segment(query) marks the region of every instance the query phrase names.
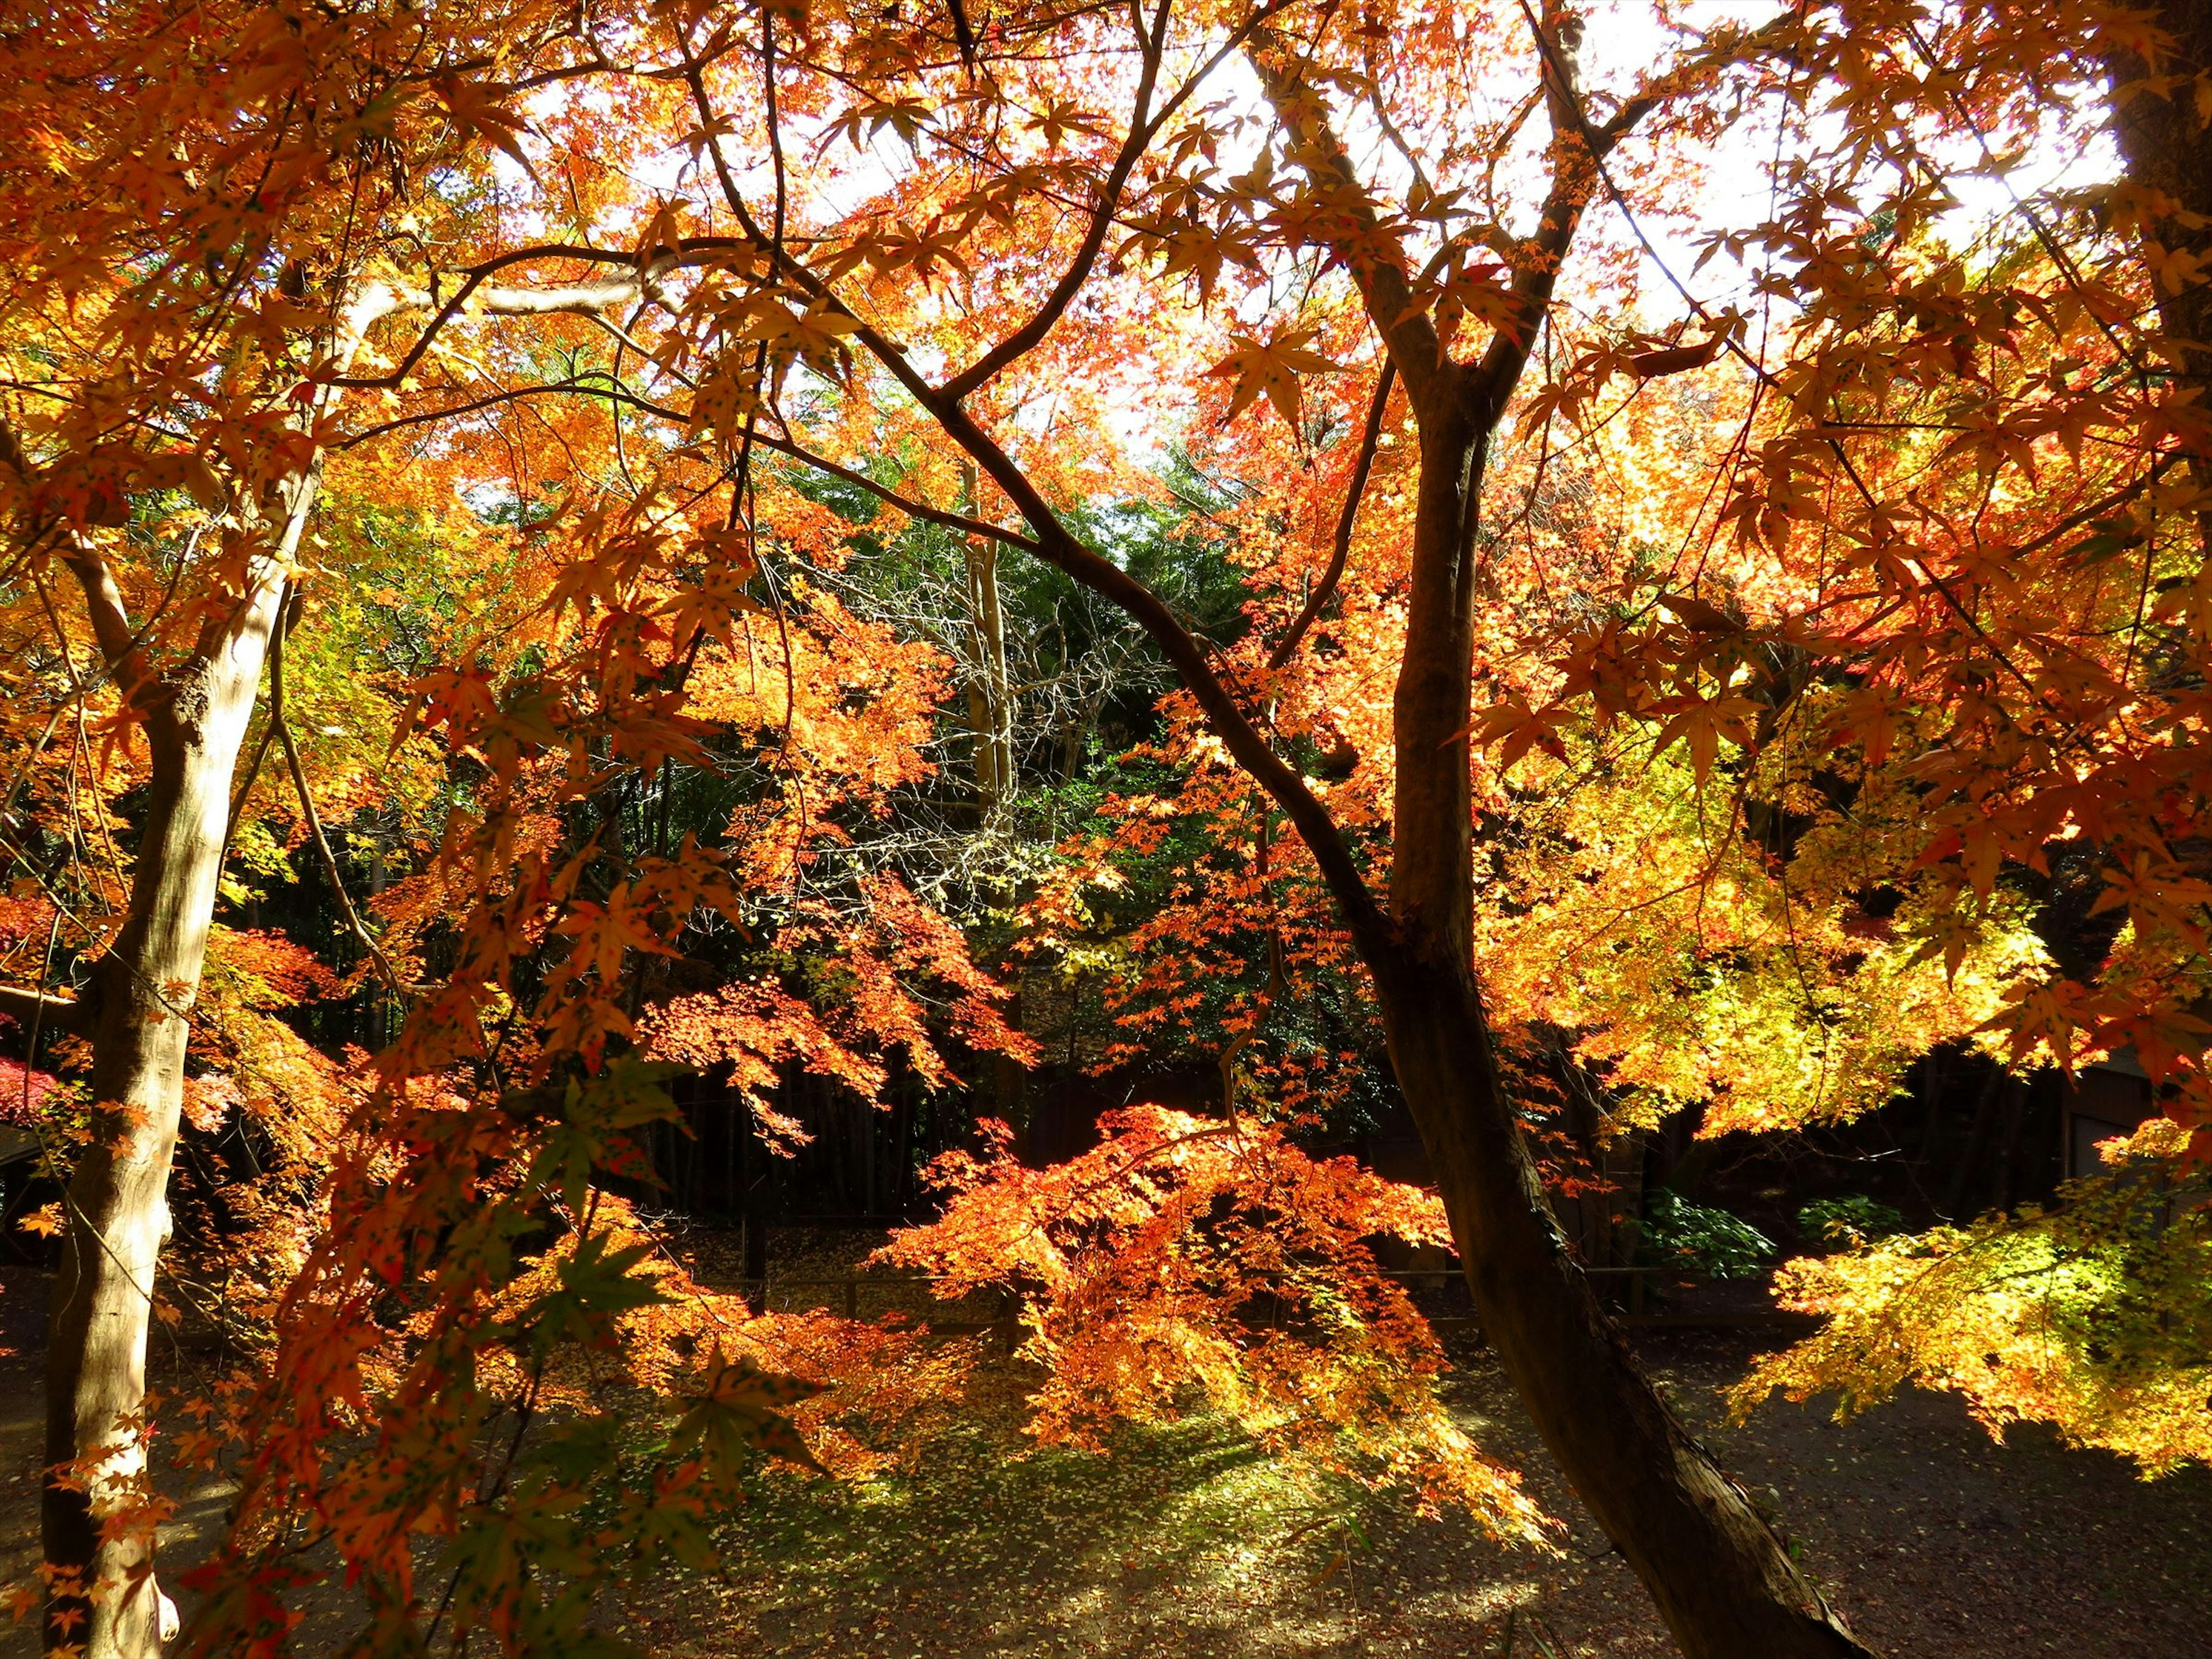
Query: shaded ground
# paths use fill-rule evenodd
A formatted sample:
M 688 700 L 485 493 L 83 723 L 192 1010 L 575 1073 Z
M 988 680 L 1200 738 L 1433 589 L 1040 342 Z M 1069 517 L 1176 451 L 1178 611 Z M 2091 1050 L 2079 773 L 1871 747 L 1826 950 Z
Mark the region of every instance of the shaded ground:
M 915 1476 L 826 1494 L 772 1483 L 732 1542 L 731 1578 L 633 1620 L 632 1632 L 665 1655 L 928 1656 L 1069 1655 L 1322 1656 L 1498 1653 L 1512 1613 L 1518 1651 L 1609 1656 L 1674 1654 L 1639 1587 L 1570 1498 L 1492 1366 L 1469 1353 L 1453 1399 L 1479 1439 L 1523 1468 L 1547 1509 L 1573 1523 L 1571 1553 L 1557 1560 L 1498 1547 L 1468 1526 L 1315 1502 L 1245 1446 L 1201 1426 L 1130 1437 L 1114 1461 L 1050 1453 L 1012 1464 L 997 1455 L 998 1437 L 981 1431 Z M 2146 1485 L 2107 1455 L 2064 1451 L 2043 1432 L 2019 1431 L 1998 1447 L 1948 1398 L 1919 1394 L 1849 1426 L 1784 1406 L 1737 1431 L 1718 1422 L 1714 1390 L 1738 1376 L 1756 1344 L 1744 1337 L 1668 1333 L 1646 1339 L 1645 1358 L 1730 1468 L 1790 1523 L 1808 1565 L 1878 1650 L 1957 1659 L 2058 1651 L 2112 1659 L 2212 1651 L 2212 1476 L 2202 1471 Z
M 20 1267 L 0 1266 L 0 1594 L 34 1570 L 37 1563 L 37 1477 L 43 1433 L 41 1389 L 36 1360 L 42 1340 L 46 1304 L 44 1275 Z M 9 1627 L 4 1612 L 0 1612 L 0 1652 L 10 1656 L 35 1650 L 27 1632 Z
M 627 1632 L 659 1656 L 813 1655 L 827 1659 L 969 1659 L 1012 1655 L 1380 1656 L 1499 1652 L 1510 1613 L 1519 1654 L 1640 1656 L 1673 1654 L 1640 1589 L 1573 1504 L 1495 1371 L 1479 1352 L 1464 1354 L 1451 1399 L 1482 1443 L 1527 1470 L 1533 1491 L 1570 1525 L 1578 1551 L 1558 1560 L 1498 1548 L 1459 1522 L 1419 1522 L 1299 1486 L 1248 1445 L 1207 1424 L 1131 1435 L 1111 1460 L 1054 1452 L 1018 1461 L 1018 1377 L 911 1474 L 850 1487 L 766 1477 L 728 1529 L 728 1571 L 627 1611 Z M 1878 1650 L 1955 1659 L 2054 1652 L 2106 1659 L 2212 1653 L 2212 1473 L 2195 1471 L 2148 1485 L 2104 1454 L 2068 1452 L 2041 1431 L 2019 1431 L 1996 1446 L 1948 1398 L 1918 1394 L 1843 1427 L 1814 1411 L 1775 1407 L 1739 1430 L 1718 1423 L 1714 1391 L 1737 1376 L 1758 1342 L 1741 1334 L 1653 1333 L 1643 1341 L 1647 1361 L 1733 1470 L 1788 1521 L 1814 1571 Z M 35 1560 L 38 1308 L 43 1286 L 24 1271 L 1 1268 L 0 1382 L 0 1579 L 14 1579 Z M 170 1542 L 189 1556 L 219 1518 L 220 1498 L 205 1496 L 185 1508 Z M 0 1655 L 31 1653 L 28 1630 L 0 1631 Z

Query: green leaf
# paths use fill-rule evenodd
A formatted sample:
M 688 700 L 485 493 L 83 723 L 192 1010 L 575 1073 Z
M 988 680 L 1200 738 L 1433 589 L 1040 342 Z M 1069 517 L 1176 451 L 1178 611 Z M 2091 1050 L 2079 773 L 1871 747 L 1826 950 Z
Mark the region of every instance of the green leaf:
M 823 1392 L 823 1386 L 762 1371 L 747 1356 L 726 1363 L 718 1346 L 708 1365 L 706 1389 L 680 1421 L 672 1445 L 679 1452 L 696 1448 L 708 1464 L 725 1470 L 740 1466 L 752 1450 L 763 1452 L 826 1474 L 783 1410 Z
M 601 1345 L 613 1339 L 613 1320 L 624 1312 L 673 1301 L 654 1281 L 632 1272 L 652 1251 L 651 1244 L 635 1244 L 609 1251 L 606 1235 L 595 1235 L 583 1239 L 556 1270 L 561 1286 L 540 1299 L 514 1323 L 517 1334 L 526 1331 L 532 1350 L 542 1354 L 565 1341 Z

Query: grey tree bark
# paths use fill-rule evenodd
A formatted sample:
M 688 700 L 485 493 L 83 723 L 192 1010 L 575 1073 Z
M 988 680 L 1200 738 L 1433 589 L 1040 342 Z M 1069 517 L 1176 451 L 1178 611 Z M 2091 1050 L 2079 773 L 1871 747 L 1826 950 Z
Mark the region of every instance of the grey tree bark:
M 143 1659 L 160 1651 L 166 1607 L 155 1575 L 151 1522 L 125 1524 L 148 1468 L 143 1425 L 147 1339 L 161 1253 L 169 1231 L 167 1187 L 179 1121 L 189 1025 L 212 922 L 235 767 L 286 586 L 283 570 L 311 511 L 318 484 L 311 473 L 288 489 L 279 559 L 261 558 L 253 584 L 234 614 L 163 684 L 139 689 L 152 767 L 125 926 L 95 967 L 96 1013 L 92 1030 L 93 1139 L 79 1156 L 67 1188 L 64 1255 L 54 1287 L 46 1372 L 46 1484 L 41 1509 L 46 1561 L 56 1575 L 46 1611 L 49 1650 L 81 1644 L 88 1659 Z M 84 549 L 74 561 L 94 613 L 122 621 L 97 556 Z

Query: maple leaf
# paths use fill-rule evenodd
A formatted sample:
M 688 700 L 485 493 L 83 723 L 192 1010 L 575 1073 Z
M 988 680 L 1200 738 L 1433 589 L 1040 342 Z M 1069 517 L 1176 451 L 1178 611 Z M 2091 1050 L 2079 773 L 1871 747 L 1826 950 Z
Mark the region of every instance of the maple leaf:
M 434 89 L 457 126 L 489 142 L 515 161 L 534 181 L 538 178 L 536 168 L 520 144 L 520 136 L 531 131 L 526 118 L 495 101 L 482 85 L 457 76 L 443 76 L 433 82 Z
M 1724 738 L 1747 748 L 1752 742 L 1752 726 L 1759 713 L 1757 703 L 1740 694 L 1729 692 L 1710 698 L 1692 697 L 1654 705 L 1653 713 L 1672 714 L 1656 735 L 1656 750 L 1662 753 L 1676 741 L 1686 742 L 1691 753 L 1694 772 L 1700 783 L 1708 776 L 1717 757 L 1721 741 Z
M 742 1467 L 748 1453 L 757 1450 L 822 1474 L 827 1472 L 789 1419 L 788 1408 L 823 1392 L 821 1385 L 765 1372 L 747 1355 L 728 1361 L 717 1344 L 706 1367 L 703 1391 L 696 1396 L 678 1422 L 672 1444 L 682 1451 L 696 1448 L 714 1466 L 725 1469 Z
M 1030 130 L 1039 134 L 1048 147 L 1057 149 L 1070 132 L 1099 137 L 1105 131 L 1102 122 L 1072 99 L 1054 99 L 1048 100 L 1045 108 L 1032 116 L 1028 124 Z
M 532 1350 L 541 1356 L 566 1343 L 605 1347 L 617 1340 L 620 1316 L 671 1300 L 654 1277 L 636 1271 L 655 1255 L 650 1241 L 617 1246 L 610 1236 L 600 1232 L 582 1239 L 560 1258 L 555 1268 L 555 1284 L 510 1321 L 511 1334 L 526 1337 Z
M 1639 379 L 1650 380 L 1681 373 L 1710 364 L 1725 345 L 1725 335 L 1716 333 L 1702 342 L 1636 354 L 1630 360 L 1630 368 Z
M 1231 421 L 1263 394 L 1294 431 L 1300 430 L 1302 406 L 1301 377 L 1342 372 L 1334 362 L 1308 347 L 1320 331 L 1316 328 L 1279 330 L 1264 342 L 1250 335 L 1231 334 L 1234 350 L 1207 371 L 1208 375 L 1237 380 L 1226 419 Z
M 855 149 L 862 149 L 869 139 L 888 128 L 910 147 L 916 147 L 934 118 L 932 106 L 919 95 L 908 94 L 880 99 L 866 97 L 825 124 L 821 142 L 824 147 L 839 133 L 844 134 Z
M 1742 624 L 1713 605 L 1692 595 L 1681 594 L 1661 595 L 1659 603 L 1688 626 L 1700 632 L 1714 634 L 1730 634 L 1741 632 Z
M 1500 745 L 1497 765 L 1501 774 L 1507 772 L 1533 748 L 1558 759 L 1565 759 L 1566 750 L 1559 732 L 1572 717 L 1571 710 L 1557 705 L 1532 711 L 1524 702 L 1508 700 L 1486 710 L 1470 727 L 1475 742 L 1480 746 Z

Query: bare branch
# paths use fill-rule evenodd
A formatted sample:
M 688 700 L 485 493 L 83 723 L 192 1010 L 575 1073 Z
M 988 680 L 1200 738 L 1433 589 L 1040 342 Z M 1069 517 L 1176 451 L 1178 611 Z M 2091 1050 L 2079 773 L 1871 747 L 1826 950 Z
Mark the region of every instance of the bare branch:
M 614 402 L 664 419 L 680 427 L 688 426 L 689 417 L 684 411 L 652 402 L 635 393 L 611 376 L 601 379 L 602 371 L 592 374 L 525 386 L 506 387 L 463 402 L 395 418 L 350 434 L 332 442 L 331 448 L 343 451 L 402 429 L 431 424 L 535 398 L 568 395 Z
M 1268 659 L 1269 669 L 1279 672 L 1289 663 L 1303 637 L 1334 596 L 1346 569 L 1358 514 L 1376 455 L 1395 377 L 1394 364 L 1386 357 L 1378 376 L 1360 441 L 1360 447 L 1335 529 L 1331 560 L 1301 611 Z
M 279 740 L 307 826 L 348 927 L 371 959 L 379 974 L 403 1004 L 409 1000 L 411 988 L 404 982 L 354 904 L 320 821 L 289 725 L 285 707 L 283 670 L 285 633 L 281 622 L 272 639 L 270 662 L 270 696 L 268 719 Z

